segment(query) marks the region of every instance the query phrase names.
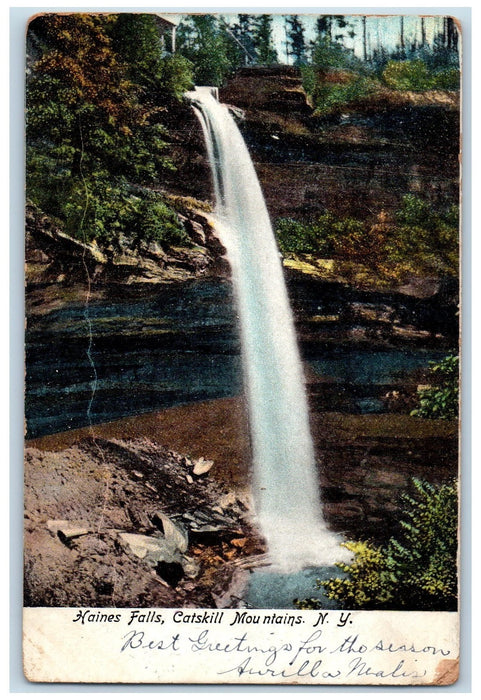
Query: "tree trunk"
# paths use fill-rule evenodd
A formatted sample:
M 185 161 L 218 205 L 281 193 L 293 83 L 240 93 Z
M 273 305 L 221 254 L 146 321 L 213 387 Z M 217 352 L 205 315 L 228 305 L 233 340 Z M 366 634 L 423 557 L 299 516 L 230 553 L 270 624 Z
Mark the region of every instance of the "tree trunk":
M 367 62 L 367 39 L 366 16 L 362 17 L 363 39 L 363 60 Z
M 404 26 L 404 16 L 400 16 L 400 49 L 401 57 L 405 59 L 405 47 Z

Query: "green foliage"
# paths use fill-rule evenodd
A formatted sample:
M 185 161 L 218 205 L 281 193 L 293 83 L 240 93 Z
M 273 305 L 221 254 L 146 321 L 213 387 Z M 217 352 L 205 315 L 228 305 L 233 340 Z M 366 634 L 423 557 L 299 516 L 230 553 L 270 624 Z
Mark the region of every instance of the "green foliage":
M 363 223 L 353 219 L 338 219 L 329 212 L 324 212 L 313 221 L 307 223 L 294 220 L 290 218 L 278 219 L 275 229 L 281 252 L 286 253 L 290 252 L 315 254 L 321 257 L 330 257 L 338 255 L 350 233 L 354 231 L 358 232 L 363 229 Z
M 177 100 L 181 99 L 186 91 L 192 89 L 194 85 L 193 78 L 193 63 L 179 53 L 171 56 L 166 56 L 163 60 L 163 68 L 160 82 L 161 88 L 171 93 Z
M 457 482 L 435 486 L 419 479 L 413 479 L 414 495 L 403 495 L 404 507 L 401 523 L 402 531 L 398 538 L 391 537 L 386 546 L 375 546 L 368 542 L 349 542 L 344 545 L 355 557 L 350 564 L 336 563 L 343 575 L 318 582 L 318 586 L 330 598 L 338 601 L 347 609 L 455 610 L 457 603 Z M 296 607 L 311 608 L 315 606 L 315 598 L 296 602 Z
M 391 262 L 404 264 L 409 263 L 413 269 L 423 270 L 428 273 L 457 275 L 459 262 L 459 210 L 458 206 L 452 206 L 446 210 L 435 211 L 429 203 L 414 195 L 410 194 L 403 197 L 401 207 L 395 214 L 395 225 L 391 231 L 386 250 L 387 257 Z
M 391 572 L 387 563 L 386 554 L 381 547 L 376 547 L 366 542 L 347 542 L 344 546 L 355 556 L 352 564 L 339 563 L 335 565 L 347 576 L 333 578 L 326 581 L 322 581 L 319 585 L 324 587 L 328 598 L 341 601 L 348 607 L 353 609 L 374 608 L 384 609 L 392 599 L 391 587 L 393 582 Z
M 458 67 L 448 67 L 436 71 L 434 75 L 436 88 L 442 90 L 460 90 L 460 72 Z
M 430 231 L 434 230 L 437 220 L 435 215 L 430 206 L 427 202 L 412 194 L 406 194 L 402 200 L 402 206 L 396 213 L 396 220 L 399 225 L 411 227 L 422 227 Z
M 381 274 L 397 279 L 410 274 L 441 274 L 456 276 L 458 272 L 459 226 L 457 205 L 444 210 L 434 210 L 431 204 L 409 193 L 404 197 L 393 221 L 386 221 L 382 211 L 375 224 L 350 217 L 338 218 L 328 211 L 308 223 L 288 218 L 278 219 L 274 226 L 281 253 L 308 254 L 358 263 L 374 268 Z
M 348 258 L 355 260 L 361 260 L 374 255 L 378 240 L 370 232 L 370 227 L 366 223 L 351 217 L 339 219 L 329 212 L 325 212 L 309 223 L 300 222 L 289 218 L 277 220 L 275 230 L 281 252 L 306 253 L 324 257 Z
M 136 212 L 136 216 L 132 224 L 133 246 L 138 248 L 144 243 L 155 242 L 165 247 L 190 245 L 190 240 L 179 220 L 175 211 L 165 202 L 161 196 L 153 193 L 142 198 Z
M 440 362 L 436 363 L 432 362 L 430 368 L 435 385 L 418 390 L 419 407 L 412 411 L 411 415 L 424 418 L 457 419 L 459 408 L 459 356 L 453 355 L 449 355 Z
M 294 599 L 293 602 L 295 608 L 302 610 L 318 610 L 323 609 L 322 601 L 320 599 L 312 598 L 306 599 Z
M 272 35 L 272 15 L 262 14 L 254 19 L 254 30 L 253 39 L 256 47 L 257 61 L 262 65 L 271 65 L 277 63 L 277 53 L 274 46 Z
M 342 43 L 347 37 L 354 38 L 355 34 L 354 26 L 345 15 L 320 15 L 316 21 L 316 41 L 327 40 L 331 43 L 335 43 L 347 53 L 345 48 Z
M 421 91 L 433 88 L 433 78 L 426 64 L 421 60 L 417 60 L 395 61 L 391 60 L 388 63 L 382 75 L 383 80 L 388 87 L 399 90 L 408 90 Z
M 320 115 L 327 114 L 338 108 L 344 107 L 366 97 L 367 95 L 374 94 L 380 87 L 379 81 L 374 77 L 350 71 L 344 71 L 340 82 L 331 82 L 327 80 L 325 73 L 312 66 L 303 67 L 303 84 L 304 88 L 311 98 L 316 110 L 316 114 Z M 335 51 L 332 46 L 325 53 L 324 57 L 320 60 L 331 66 L 343 65 L 344 60 L 341 52 Z M 317 45 L 317 52 L 322 45 Z M 340 54 L 336 59 L 336 53 Z
M 77 178 L 69 179 L 70 190 L 68 196 L 60 202 L 61 215 L 66 233 L 87 242 L 95 241 L 99 246 L 104 247 L 116 242 L 122 234 L 128 231 L 133 214 L 134 208 L 133 200 L 120 180 L 113 180 L 105 173 L 96 173 L 83 178 Z
M 292 252 L 305 253 L 320 253 L 320 248 L 319 243 L 316 239 L 315 231 L 313 226 L 290 218 L 282 218 L 277 221 L 275 230 L 280 250 L 284 253 Z
M 131 183 L 147 187 L 157 184 L 163 172 L 173 167 L 168 154 L 168 133 L 162 122 L 166 110 L 192 84 L 190 65 L 186 58 L 163 56 L 154 16 L 140 13 L 93 15 L 74 13 L 69 15 L 45 14 L 32 21 L 28 31 L 35 32 L 42 54 L 33 66 L 27 85 L 27 196 L 45 213 L 55 217 L 69 234 L 104 245 L 112 245 L 122 235 L 139 236 L 140 222 L 144 223 L 146 240 L 183 241 L 183 228 L 173 222 L 161 203 L 149 201 L 142 205 L 141 198 L 134 196 Z M 156 210 L 161 220 L 157 230 L 151 219 Z
M 154 15 L 139 13 L 123 13 L 118 15 L 116 21 L 110 31 L 113 41 L 113 48 L 125 63 L 128 76 L 135 83 L 142 87 L 143 100 L 155 103 L 157 105 L 167 105 L 172 98 L 179 100 L 185 91 L 193 87 L 193 66 L 191 62 L 179 55 L 163 55 L 159 38 L 159 34 Z
M 455 90 L 459 89 L 459 69 L 456 67 L 445 67 L 437 70 L 429 67 L 427 63 L 420 59 L 414 59 L 412 60 L 395 61 L 393 60 L 389 61 L 382 74 L 382 78 L 385 84 L 392 89 L 401 90 L 423 91 L 433 89 L 438 89 Z
M 293 65 L 300 66 L 307 62 L 306 47 L 305 39 L 304 35 L 305 31 L 302 21 L 297 14 L 287 15 L 285 19 L 286 45 L 286 49 L 293 58 Z
M 241 13 L 237 16 L 238 21 L 230 26 L 230 31 L 235 40 L 229 48 L 229 55 L 232 65 L 236 66 L 251 65 L 257 62 L 257 50 L 254 37 L 257 19 L 257 15 Z
M 193 64 L 193 78 L 196 85 L 206 85 L 221 86 L 227 77 L 236 66 L 232 61 L 238 59 L 238 50 L 232 46 L 234 40 L 226 31 L 222 19 L 210 14 L 202 14 L 187 16 L 179 25 L 177 33 L 177 42 L 180 53 Z
M 130 247 L 134 249 L 151 242 L 156 242 L 165 247 L 180 245 L 190 245 L 190 240 L 175 212 L 166 202 L 160 194 L 144 190 L 141 194 L 137 193 L 120 178 L 114 178 L 106 173 L 96 173 L 84 178 L 67 178 L 64 183 L 64 196 L 56 199 L 56 218 L 62 222 L 66 233 L 85 242 L 94 242 L 102 248 L 112 247 L 117 249 L 120 240 L 127 240 Z

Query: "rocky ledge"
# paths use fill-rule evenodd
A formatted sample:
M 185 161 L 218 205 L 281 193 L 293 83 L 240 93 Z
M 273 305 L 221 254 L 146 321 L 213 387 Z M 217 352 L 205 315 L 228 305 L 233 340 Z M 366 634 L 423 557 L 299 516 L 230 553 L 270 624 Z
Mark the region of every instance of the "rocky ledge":
M 28 204 L 26 210 L 26 282 L 36 284 L 85 282 L 86 278 L 92 283 L 151 284 L 185 280 L 223 271 L 222 255 L 224 250 L 216 237 L 208 212 L 194 207 L 185 214 L 178 213 L 178 217 L 191 241 L 191 246 L 163 248 L 153 241 L 134 250 L 126 238 L 120 238 L 118 246 L 102 249 L 94 242 L 85 242 L 67 235 L 47 216 L 42 213 L 33 204 Z

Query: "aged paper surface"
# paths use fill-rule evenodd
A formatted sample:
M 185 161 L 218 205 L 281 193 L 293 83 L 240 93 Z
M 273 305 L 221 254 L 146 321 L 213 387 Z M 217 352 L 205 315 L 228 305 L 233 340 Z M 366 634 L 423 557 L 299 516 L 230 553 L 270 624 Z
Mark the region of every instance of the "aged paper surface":
M 28 678 L 46 682 L 241 683 L 282 683 L 366 685 L 419 685 L 452 683 L 458 676 L 457 617 L 455 613 L 406 613 L 311 611 L 292 613 L 261 610 L 238 611 L 230 610 L 131 610 L 105 609 L 101 611 L 49 610 L 43 608 L 25 610 L 25 670 Z M 102 614 L 109 622 L 100 622 Z
M 24 613 L 24 674 L 29 681 L 47 683 L 179 683 L 448 686 L 458 679 L 459 647 L 458 494 L 460 103 L 461 25 L 455 17 L 440 15 L 165 14 L 125 12 L 117 13 L 46 13 L 33 17 L 26 30 L 26 317 Z

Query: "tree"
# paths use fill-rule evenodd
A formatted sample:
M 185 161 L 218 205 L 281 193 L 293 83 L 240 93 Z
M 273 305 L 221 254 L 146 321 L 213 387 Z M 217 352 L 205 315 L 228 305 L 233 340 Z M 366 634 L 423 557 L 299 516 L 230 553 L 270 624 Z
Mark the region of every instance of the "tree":
M 170 56 L 164 54 L 155 17 L 153 14 L 137 13 L 123 13 L 118 15 L 109 32 L 114 50 L 122 59 L 125 64 L 127 74 L 132 82 L 140 87 L 142 102 L 152 105 L 168 105 L 173 99 L 179 99 L 185 91 L 191 88 L 193 84 L 192 75 L 192 64 L 179 55 Z
M 352 23 L 349 22 L 344 15 L 320 15 L 316 21 L 316 39 L 327 39 L 331 42 L 337 42 L 342 44 L 347 37 L 354 38 L 355 32 Z
M 274 47 L 272 36 L 272 16 L 267 14 L 262 14 L 255 20 L 254 27 L 254 42 L 258 63 L 265 65 L 270 65 L 278 62 L 277 53 Z
M 405 58 L 406 53 L 405 50 L 405 46 L 404 25 L 404 16 L 400 15 L 400 40 L 399 44 L 400 56 L 401 58 Z
M 113 49 L 120 55 L 125 63 L 127 72 L 132 82 L 142 85 L 147 88 L 150 96 L 155 94 L 157 85 L 162 73 L 162 63 L 160 39 L 153 15 L 132 13 L 123 13 L 118 16 L 110 31 Z
M 368 56 L 367 51 L 367 20 L 366 16 L 362 17 L 363 39 L 363 60 L 366 61 Z
M 304 34 L 304 27 L 298 15 L 288 15 L 286 18 L 286 42 L 287 54 L 293 56 L 293 63 L 298 66 L 306 63 L 306 48 Z
M 238 14 L 238 22 L 232 26 L 231 30 L 235 38 L 238 42 L 239 54 L 240 58 L 239 65 L 247 65 L 257 63 L 257 53 L 254 36 L 255 31 L 256 15 L 244 14 Z
M 151 24 L 140 16 L 124 18 L 116 14 L 72 14 L 45 14 L 34 19 L 28 29 L 36 35 L 41 55 L 32 68 L 27 87 L 27 194 L 45 213 L 58 217 L 71 235 L 107 243 L 131 225 L 138 202 L 130 183 L 145 186 L 153 185 L 171 163 L 167 153 L 166 130 L 162 123 L 165 107 L 157 106 L 150 91 L 148 68 L 154 66 L 161 70 L 158 54 L 152 56 L 154 36 L 150 32 Z M 125 20 L 137 22 L 137 48 L 126 40 Z
M 177 30 L 177 41 L 178 49 L 183 56 L 192 61 L 195 84 L 220 86 L 235 66 L 232 57 L 239 54 L 235 51 L 233 55 L 232 46 L 233 40 L 226 31 L 222 21 L 215 16 L 210 14 L 192 15 L 182 20 Z
M 310 43 L 310 51 L 311 59 L 310 63 L 314 68 L 322 71 L 331 68 L 337 68 L 350 67 L 353 62 L 353 51 L 345 46 L 346 39 L 355 37 L 355 32 L 352 24 L 343 15 L 320 15 L 316 21 L 316 34 L 314 39 Z

